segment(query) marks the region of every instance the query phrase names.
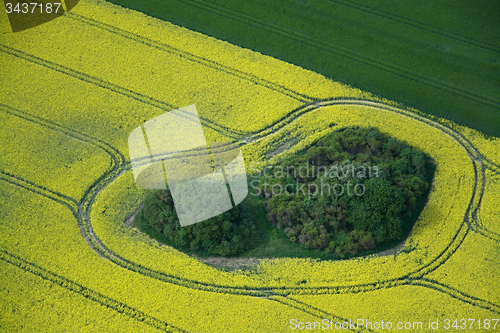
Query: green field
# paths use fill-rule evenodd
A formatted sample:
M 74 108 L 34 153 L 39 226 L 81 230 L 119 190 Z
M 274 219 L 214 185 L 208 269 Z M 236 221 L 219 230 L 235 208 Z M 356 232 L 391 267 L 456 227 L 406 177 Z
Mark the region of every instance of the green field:
M 152 16 L 309 69 L 341 82 L 418 109 L 429 114 L 448 119 L 460 124 L 477 129 L 489 135 L 500 136 L 500 2 L 490 1 L 441 1 L 423 6 L 419 0 L 401 1 L 377 1 L 277 0 L 240 1 L 236 0 L 152 0 L 148 1 L 132 0 L 111 0 L 110 2 L 145 13 Z

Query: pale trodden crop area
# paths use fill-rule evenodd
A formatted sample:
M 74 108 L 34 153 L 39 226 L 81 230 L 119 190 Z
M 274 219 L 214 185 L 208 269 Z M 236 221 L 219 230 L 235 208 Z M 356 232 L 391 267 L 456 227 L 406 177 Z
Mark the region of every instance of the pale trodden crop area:
M 75 8 L 61 17 L 28 30 L 0 35 L 0 122 L 0 332 L 242 332 L 335 331 L 386 332 L 390 322 L 394 331 L 425 331 L 455 331 L 464 327 L 471 332 L 500 331 L 499 251 L 500 244 L 500 140 L 451 121 L 433 117 L 270 57 L 104 1 L 80 1 Z M 157 241 L 124 223 L 137 209 L 148 191 L 135 186 L 127 145 L 128 134 L 143 122 L 174 109 L 195 103 L 207 141 L 234 142 L 240 146 L 247 166 L 262 168 L 299 152 L 327 134 L 345 128 L 371 126 L 426 153 L 437 163 L 429 198 L 408 238 L 396 252 L 341 260 L 318 260 L 310 258 L 266 258 L 249 270 L 221 270 Z M 439 329 L 429 329 L 437 321 Z

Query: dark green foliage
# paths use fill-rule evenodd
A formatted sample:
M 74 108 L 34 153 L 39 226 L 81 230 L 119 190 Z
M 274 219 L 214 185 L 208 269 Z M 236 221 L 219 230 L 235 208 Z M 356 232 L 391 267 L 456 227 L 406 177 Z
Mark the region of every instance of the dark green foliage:
M 267 199 L 265 203 L 268 221 L 279 228 L 283 229 L 287 237 L 293 242 L 299 242 L 307 248 L 324 250 L 328 253 L 335 253 L 340 256 L 354 255 L 361 250 L 370 250 L 381 244 L 400 241 L 409 230 L 404 221 L 414 214 L 419 200 L 428 189 L 433 172 L 430 159 L 421 152 L 400 141 L 382 134 L 376 128 L 350 128 L 339 132 L 335 132 L 323 138 L 303 153 L 290 157 L 266 171 L 255 188 Z
M 433 172 L 432 161 L 424 154 L 399 141 L 382 134 L 375 128 L 348 128 L 324 137 L 307 150 L 284 160 L 278 165 L 271 167 L 259 179 L 258 190 L 262 193 L 260 197 L 249 195 L 241 204 L 229 211 L 205 221 L 181 228 L 175 210 L 169 191 L 154 191 L 144 199 L 144 208 L 139 216 L 142 230 L 158 240 L 187 252 L 203 256 L 208 255 L 264 257 L 293 256 L 313 256 L 325 259 L 367 254 L 396 243 L 407 235 L 424 204 Z M 323 188 L 324 192 L 317 195 L 308 195 L 308 186 Z M 291 195 L 273 193 L 273 185 L 285 187 Z M 345 192 L 341 195 L 335 195 L 333 187 L 337 184 L 343 185 Z M 363 195 L 353 195 L 356 185 L 364 187 Z M 307 173 L 299 168 L 310 168 Z M 311 170 L 313 166 L 317 169 L 313 174 Z
M 237 254 L 252 247 L 256 236 L 256 228 L 247 215 L 241 212 L 239 206 L 234 207 L 230 210 L 212 218 L 189 226 L 181 227 L 177 216 L 172 198 L 168 189 L 163 191 L 155 191 L 151 193 L 145 198 L 142 215 L 148 223 L 148 225 L 158 233 L 162 233 L 169 242 L 176 247 L 199 251 L 211 254 L 225 256 Z

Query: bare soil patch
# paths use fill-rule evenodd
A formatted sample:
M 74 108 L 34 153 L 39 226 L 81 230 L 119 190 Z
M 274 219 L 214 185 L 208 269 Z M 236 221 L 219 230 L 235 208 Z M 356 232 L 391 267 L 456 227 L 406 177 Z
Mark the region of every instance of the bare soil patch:
M 257 258 L 237 258 L 215 257 L 202 258 L 192 255 L 192 257 L 212 267 L 223 270 L 228 271 L 245 270 L 250 269 L 260 264 L 260 260 Z
M 124 221 L 124 224 L 130 227 L 134 227 L 134 226 L 133 222 L 136 216 L 141 210 L 143 207 L 143 203 L 141 203 L 137 209 Z

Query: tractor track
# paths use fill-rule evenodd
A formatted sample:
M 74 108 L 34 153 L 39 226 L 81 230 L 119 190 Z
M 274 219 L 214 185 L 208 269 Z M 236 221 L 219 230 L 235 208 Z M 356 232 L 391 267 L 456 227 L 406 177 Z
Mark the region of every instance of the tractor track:
M 10 55 L 61 73 L 82 81 L 111 91 L 135 100 L 158 108 L 167 111 L 178 108 L 178 107 L 134 91 L 92 76 L 82 72 L 30 54 L 20 50 L 15 49 L 5 45 L 0 44 L 0 51 L 1 51 Z M 201 122 L 205 127 L 210 128 L 219 133 L 221 133 L 233 139 L 242 134 L 226 128 L 222 127 L 202 117 L 200 117 Z
M 255 75 L 236 69 L 230 67 L 221 63 L 194 54 L 154 40 L 116 27 L 87 17 L 75 13 L 69 12 L 67 18 L 92 26 L 98 29 L 105 30 L 113 34 L 121 36 L 125 38 L 130 39 L 140 44 L 181 57 L 185 59 L 216 70 L 262 86 L 304 103 L 313 100 L 313 98 L 284 86 L 259 77 Z
M 277 25 L 235 10 L 201 0 L 177 0 L 177 1 L 227 18 L 243 24 L 267 31 L 304 44 L 365 64 L 410 80 L 460 96 L 496 108 L 500 108 L 500 100 L 496 97 L 469 89 L 404 66 L 389 62 L 368 54 L 305 34 L 298 31 Z
M 496 45 L 491 44 L 480 40 L 456 33 L 418 21 L 385 11 L 380 10 L 363 4 L 348 0 L 328 0 L 331 2 L 356 10 L 391 20 L 423 30 L 445 37 L 487 50 L 498 53 L 500 52 L 500 48 Z
M 70 12 L 68 17 L 135 40 L 140 43 L 186 57 L 187 60 L 194 61 L 264 86 L 285 95 L 310 104 L 294 110 L 281 120 L 257 133 L 247 135 L 221 126 L 202 118 L 202 125 L 239 141 L 235 141 L 241 145 L 260 140 L 275 134 L 305 114 L 323 107 L 333 105 L 356 105 L 381 109 L 402 114 L 436 127 L 456 140 L 467 152 L 476 170 L 476 162 L 480 167 L 483 178 L 478 202 L 474 208 L 474 198 L 478 184 L 477 170 L 473 196 L 467 209 L 462 227 L 455 235 L 451 242 L 442 253 L 432 260 L 433 264 L 430 271 L 428 266 L 400 278 L 383 281 L 375 288 L 372 283 L 342 287 L 323 287 L 310 288 L 310 294 L 332 293 L 331 288 L 336 288 L 334 293 L 347 292 L 362 292 L 404 285 L 418 285 L 433 289 L 459 299 L 464 302 L 499 313 L 499 306 L 472 296 L 423 277 L 437 268 L 449 259 L 462 243 L 472 226 L 484 232 L 492 233 L 498 242 L 498 234 L 488 231 L 477 222 L 477 215 L 485 190 L 485 167 L 499 174 L 500 167 L 479 154 L 472 144 L 460 134 L 443 125 L 401 109 L 372 101 L 347 99 L 317 101 L 308 96 L 299 94 L 287 88 L 203 58 L 170 47 L 152 40 Z M 267 298 L 301 310 L 322 318 L 318 311 L 337 319 L 341 318 L 304 303 L 294 305 L 289 304 L 295 291 L 300 289 L 302 294 L 308 294 L 304 288 L 265 288 L 253 289 L 205 284 L 153 271 L 122 258 L 108 249 L 93 232 L 90 217 L 91 208 L 97 194 L 130 168 L 130 163 L 126 163 L 125 157 L 117 150 L 99 140 L 5 105 L 0 106 L 6 112 L 64 133 L 72 137 L 89 143 L 105 151 L 113 160 L 113 166 L 89 188 L 80 202 L 44 188 L 4 172 L 0 172 L 0 178 L 7 182 L 48 198 L 62 204 L 72 211 L 78 221 L 83 238 L 101 256 L 125 268 L 162 281 L 195 289 Z M 320 41 L 315 41 L 319 47 L 331 52 L 336 50 L 339 54 L 374 66 L 437 88 L 496 107 L 500 105 L 496 98 L 447 83 L 400 66 L 378 62 L 365 55 Z M 177 107 L 75 70 L 40 58 L 4 45 L 0 45 L 1 51 L 109 90 L 144 103 L 156 106 L 168 111 Z M 34 269 L 26 267 L 37 266 L 26 261 L 22 264 L 16 263 L 24 260 L 2 251 L 6 254 L 2 259 L 34 274 Z M 272 32 L 298 39 L 302 38 L 298 32 L 269 28 Z M 263 22 L 254 21 L 259 28 Z M 12 256 L 11 260 L 4 257 Z
M 94 199 L 99 192 L 114 181 L 117 177 L 130 168 L 130 163 L 115 166 L 114 170 L 93 185 L 79 204 L 78 218 L 83 237 L 101 257 L 105 258 L 125 268 L 162 281 L 176 284 L 191 288 L 214 292 L 218 292 L 269 298 L 275 296 L 293 296 L 294 292 L 300 290 L 300 294 L 331 294 L 334 288 L 333 294 L 349 292 L 353 293 L 364 292 L 404 285 L 413 285 L 427 274 L 433 271 L 449 259 L 462 243 L 469 230 L 467 221 L 472 209 L 474 199 L 473 195 L 466 213 L 462 226 L 445 250 L 426 266 L 414 272 L 398 278 L 385 281 L 378 281 L 377 287 L 370 283 L 366 284 L 338 287 L 332 286 L 327 287 L 295 288 L 268 288 L 248 289 L 244 287 L 233 287 L 218 285 L 203 284 L 193 280 L 189 280 L 154 271 L 131 262 L 110 251 L 93 232 L 90 217 L 90 212 Z M 388 111 L 402 113 L 413 118 L 421 118 L 428 122 L 433 122 L 417 115 L 413 115 L 407 111 L 372 101 L 350 100 L 333 100 L 313 103 L 313 107 L 305 106 L 309 112 L 297 111 L 301 116 L 320 108 L 332 105 L 357 105 L 375 108 L 384 108 Z M 275 134 L 300 117 L 289 115 L 290 122 L 286 124 L 282 121 L 278 122 L 284 126 L 277 128 L 272 126 L 273 130 L 263 130 L 264 136 L 253 135 L 253 139 L 257 141 Z M 480 300 L 470 295 L 460 293 L 471 304 L 483 308 L 487 301 Z M 463 144 L 451 135 L 467 152 L 472 161 L 477 156 L 477 152 L 473 156 L 468 150 L 476 151 L 470 143 Z M 433 288 L 456 298 L 456 292 L 452 295 L 447 288 Z M 454 134 L 453 130 L 434 122 L 434 126 L 442 127 L 444 131 Z M 480 188 L 484 191 L 484 185 Z M 475 185 L 477 187 L 477 177 Z
M 124 314 L 135 320 L 146 324 L 167 332 L 177 333 L 178 332 L 187 332 L 164 321 L 158 319 L 143 312 L 95 291 L 66 278 L 25 260 L 18 256 L 11 254 L 4 250 L 0 250 L 0 259 L 27 272 L 35 275 L 41 278 L 80 295 L 90 300 L 98 303 L 119 313 Z
M 126 171 L 130 169 L 130 163 L 124 163 L 124 156 L 115 149 L 99 140 L 90 137 L 86 135 L 5 105 L 1 105 L 0 111 L 13 115 L 34 123 L 44 126 L 53 130 L 57 130 L 71 137 L 91 144 L 103 150 L 110 155 L 115 162 L 113 168 L 100 177 L 86 192 L 81 202 L 77 203 L 74 199 L 29 182 L 10 174 L 0 171 L 0 179 L 10 184 L 15 185 L 59 203 L 70 209 L 77 220 L 80 231 L 87 244 L 101 257 L 111 261 L 118 265 L 141 274 L 161 281 L 195 289 L 219 293 L 228 293 L 266 298 L 275 293 L 268 293 L 257 290 L 247 290 L 243 287 L 239 288 L 221 288 L 217 285 L 203 284 L 193 288 L 191 281 L 184 281 L 176 277 L 161 273 L 156 276 L 151 276 L 151 270 L 131 263 L 110 251 L 96 236 L 93 231 L 90 219 L 90 212 L 91 204 L 99 192 Z M 1 259 L 24 270 L 61 286 L 118 312 L 123 313 L 136 320 L 169 332 L 185 332 L 185 331 L 144 313 L 80 285 L 64 277 L 58 275 L 25 260 L 2 249 L 0 255 Z M 307 310 L 307 306 L 293 306 L 280 302 L 285 305 L 315 316 L 314 312 Z M 330 315 L 330 319 L 339 319 L 334 315 Z M 316 315 L 319 319 L 323 318 Z

